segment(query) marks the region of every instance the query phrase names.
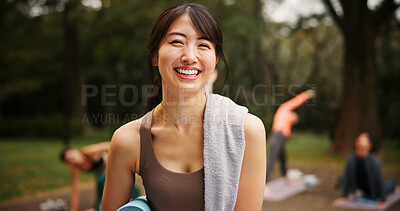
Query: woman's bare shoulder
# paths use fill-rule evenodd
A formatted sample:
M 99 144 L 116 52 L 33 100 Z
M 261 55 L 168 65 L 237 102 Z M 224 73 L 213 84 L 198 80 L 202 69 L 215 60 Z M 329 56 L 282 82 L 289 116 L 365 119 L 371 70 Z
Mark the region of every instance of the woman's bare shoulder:
M 248 140 L 261 140 L 265 139 L 265 128 L 263 123 L 261 119 L 253 114 L 247 113 L 245 122 L 244 129 L 246 136 L 246 143 L 247 141 Z
M 140 126 L 143 118 L 139 118 L 141 119 L 134 120 L 123 125 L 117 129 L 114 133 L 112 137 L 111 144 L 111 151 L 114 151 L 121 155 L 125 155 L 133 158 L 137 158 L 140 154 Z M 131 156 L 133 155 L 138 155 L 136 156 Z
M 140 135 L 140 126 L 142 119 L 141 117 L 140 119 L 134 120 L 123 125 L 117 129 L 114 133 L 112 138 L 112 142 L 115 142 L 119 144 L 132 144 L 131 142 L 135 141 Z

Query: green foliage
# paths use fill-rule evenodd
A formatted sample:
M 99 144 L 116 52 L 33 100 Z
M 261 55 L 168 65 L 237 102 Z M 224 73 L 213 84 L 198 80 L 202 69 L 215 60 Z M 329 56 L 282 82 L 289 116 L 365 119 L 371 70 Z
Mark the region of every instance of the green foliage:
M 56 114 L 51 115 L 30 117 L 24 117 L 2 118 L 0 122 L 0 132 L 3 137 L 62 137 L 63 119 L 62 115 Z M 70 120 L 71 134 L 73 136 L 78 136 L 83 133 L 83 129 L 82 120 L 77 118 Z
M 168 7 L 183 1 L 146 0 L 124 1 L 103 1 L 103 7 L 95 9 L 84 6 L 77 0 L 64 2 L 51 0 L 43 1 L 13 0 L 15 1 L 1 1 L 0 24 L 0 65 L 2 73 L 0 80 L 0 124 L 6 127 L 1 134 L 18 136 L 22 132 L 17 128 L 25 128 L 23 134 L 43 136 L 58 136 L 62 126 L 61 121 L 64 101 L 67 97 L 63 90 L 69 79 L 71 97 L 68 101 L 72 117 L 79 123 L 83 119 L 82 115 L 139 115 L 144 114 L 148 87 L 151 83 L 146 62 L 146 47 L 152 26 L 159 14 Z M 231 83 L 220 92 L 246 107 L 264 121 L 267 130 L 270 130 L 275 109 L 283 102 L 301 91 L 311 87 L 316 88 L 318 95 L 315 106 L 303 106 L 298 110 L 300 121 L 296 129 L 312 129 L 331 133 L 334 126 L 342 95 L 342 41 L 338 31 L 326 14 L 302 17 L 297 24 L 279 23 L 272 22 L 261 15 L 261 6 L 268 2 L 256 0 L 216 1 L 201 0 L 195 1 L 205 5 L 213 11 L 220 23 L 224 36 L 224 50 L 232 71 Z M 380 84 L 380 107 L 384 125 L 384 133 L 391 138 L 399 137 L 398 130 L 398 89 L 397 85 L 399 64 L 396 56 L 400 48 L 398 41 L 399 28 L 398 23 L 387 28 L 390 36 L 382 40 L 377 55 L 381 71 Z M 86 98 L 88 105 L 84 107 L 81 94 L 83 85 L 94 85 L 100 90 L 96 97 Z M 104 105 L 101 98 L 106 95 L 101 91 L 102 85 L 115 85 L 112 93 L 116 96 L 108 98 L 116 105 Z M 136 101 L 135 105 L 124 105 L 120 100 L 121 87 L 128 84 L 137 87 L 137 93 L 131 91 L 122 93 L 127 100 Z M 114 128 L 125 122 L 114 122 L 96 123 L 91 119 L 90 126 Z M 35 2 L 47 12 L 32 17 L 31 8 Z M 66 46 L 65 19 L 68 23 L 71 31 L 70 38 L 73 42 Z M 66 64 L 66 47 L 74 51 L 73 55 Z M 66 5 L 69 9 L 68 19 L 63 18 Z M 217 66 L 221 76 L 224 68 L 221 62 Z M 215 88 L 221 86 L 222 76 L 217 81 Z M 49 117 L 48 121 L 39 120 L 44 118 Z M 32 132 L 46 127 L 43 131 Z M 68 64 L 70 69 L 64 68 Z M 70 74 L 68 79 L 66 71 Z
M 389 139 L 397 139 L 400 144 L 400 121 L 398 121 L 400 118 L 400 87 L 399 83 L 400 75 L 400 60 L 398 59 L 400 56 L 400 20 L 394 20 L 385 26 L 381 38 L 378 39 L 377 46 L 378 51 L 377 56 L 377 61 L 379 69 L 379 81 L 378 98 L 379 112 L 383 123 L 382 126 L 384 136 Z

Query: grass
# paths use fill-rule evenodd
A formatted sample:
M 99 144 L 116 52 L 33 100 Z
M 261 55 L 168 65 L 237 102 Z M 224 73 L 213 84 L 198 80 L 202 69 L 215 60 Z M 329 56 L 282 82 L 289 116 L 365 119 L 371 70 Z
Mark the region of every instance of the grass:
M 291 138 L 287 142 L 286 146 L 288 157 L 291 161 L 306 162 L 331 162 L 337 159 L 325 156 L 329 148 L 331 143 L 327 136 L 323 135 L 318 135 L 310 133 L 296 133 L 298 134 L 293 134 Z
M 322 135 L 311 133 L 295 133 L 288 141 L 286 145 L 287 153 L 290 161 L 295 162 L 320 163 L 327 164 L 325 163 L 343 165 L 346 161 L 347 157 L 342 156 L 338 156 L 328 155 L 328 151 L 331 145 L 331 142 L 327 135 Z M 396 167 L 400 166 L 400 144 L 392 140 L 384 140 L 382 147 L 383 154 L 379 155 L 382 159 L 382 165 L 389 167 Z
M 0 201 L 4 201 L 9 199 L 31 195 L 44 191 L 52 190 L 68 186 L 70 183 L 70 168 L 59 160 L 59 153 L 63 146 L 60 139 L 0 139 L 0 153 L 2 157 L 0 161 L 0 170 L 1 174 L 0 179 Z M 71 139 L 71 147 L 78 148 L 93 143 L 110 140 L 111 134 L 104 131 L 92 136 Z M 82 174 L 82 181 L 86 181 L 93 180 L 93 174 Z
M 0 179 L 0 201 L 10 200 L 9 199 L 31 195 L 41 192 L 62 188 L 70 185 L 70 171 L 68 166 L 59 160 L 58 154 L 62 147 L 61 140 L 53 139 L 0 139 L 0 153 L 2 157 L 0 161 L 0 170 L 1 174 Z M 327 136 L 310 133 L 295 133 L 287 143 L 286 147 L 288 152 L 289 162 L 295 162 L 312 164 L 333 165 L 331 164 L 343 165 L 345 161 L 345 157 L 339 157 L 327 156 L 326 153 L 330 146 L 330 142 Z M 398 168 L 400 161 L 399 145 L 395 142 L 391 141 L 386 141 L 383 145 L 384 156 L 385 154 L 383 165 L 391 168 Z M 94 135 L 78 138 L 71 140 L 72 146 L 78 148 L 93 143 L 110 140 L 111 132 L 102 131 Z M 88 181 L 93 179 L 93 175 L 89 174 L 83 174 L 82 181 Z

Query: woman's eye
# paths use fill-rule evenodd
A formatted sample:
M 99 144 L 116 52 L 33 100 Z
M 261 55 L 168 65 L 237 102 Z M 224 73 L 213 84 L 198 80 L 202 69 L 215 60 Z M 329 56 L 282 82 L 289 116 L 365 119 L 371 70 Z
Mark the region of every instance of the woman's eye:
M 183 44 L 183 42 L 179 40 L 174 40 L 169 43 L 171 44 Z
M 199 47 L 208 48 L 206 49 L 211 49 L 209 45 L 205 44 L 200 44 Z

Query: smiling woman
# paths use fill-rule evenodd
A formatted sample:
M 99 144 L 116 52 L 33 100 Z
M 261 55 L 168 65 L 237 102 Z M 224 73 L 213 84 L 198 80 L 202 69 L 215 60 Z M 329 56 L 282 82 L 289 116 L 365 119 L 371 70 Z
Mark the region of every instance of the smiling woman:
M 198 30 L 193 24 L 189 15 L 187 14 L 183 14 L 173 22 L 167 32 L 167 34 L 161 43 L 156 59 L 154 59 L 153 66 L 158 66 L 159 71 L 162 79 L 162 86 L 165 87 L 168 85 L 168 89 L 172 92 L 179 93 L 188 92 L 194 92 L 204 88 L 204 85 L 210 77 L 218 60 L 216 56 L 215 47 L 209 38 L 203 36 L 197 32 Z M 180 78 L 178 81 L 176 77 Z
M 144 117 L 121 126 L 113 135 L 108 161 L 106 181 L 102 207 L 102 211 L 115 210 L 128 202 L 131 189 L 135 182 L 135 172 L 141 176 L 150 208 L 156 210 L 260 210 L 262 206 L 265 176 L 266 159 L 265 150 L 265 132 L 263 124 L 259 118 L 247 113 L 247 109 L 220 95 L 206 94 L 205 86 L 213 73 L 219 60 L 224 61 L 228 73 L 228 66 L 222 50 L 223 39 L 218 23 L 212 13 L 204 6 L 192 3 L 186 3 L 177 5 L 164 11 L 153 26 L 148 47 L 148 63 L 151 70 L 156 70 L 154 82 L 155 86 L 148 98 L 148 112 Z
M 170 45 L 177 47 L 181 47 L 181 53 L 188 53 L 190 54 L 182 55 L 182 59 L 191 59 L 194 53 L 200 53 L 200 50 L 207 51 L 202 53 L 203 59 L 206 53 L 210 56 L 215 56 L 214 61 L 214 66 L 220 60 L 224 61 L 225 84 L 230 74 L 229 65 L 225 58 L 223 50 L 223 37 L 217 21 L 211 11 L 199 4 L 183 4 L 167 10 L 161 15 L 153 27 L 148 46 L 148 60 L 147 60 L 151 75 L 155 75 L 153 81 L 154 86 L 149 95 L 147 106 L 147 110 L 151 110 L 158 105 L 162 101 L 163 97 L 160 66 L 158 64 L 160 51 L 163 43 L 170 41 Z M 181 73 L 191 69 L 180 68 L 182 70 L 175 70 Z M 172 26 L 179 27 L 172 31 Z M 182 23 L 178 24 L 174 21 L 179 21 Z M 197 46 L 194 49 L 190 45 Z M 179 29 L 185 31 L 175 31 Z M 209 54 L 214 51 L 214 55 Z M 198 74 L 203 70 L 198 70 Z M 193 64 L 188 66 L 192 68 Z M 211 72 L 214 70 L 209 70 L 207 71 Z M 185 78 L 187 81 L 188 77 Z M 153 72 L 155 69 L 155 74 Z

